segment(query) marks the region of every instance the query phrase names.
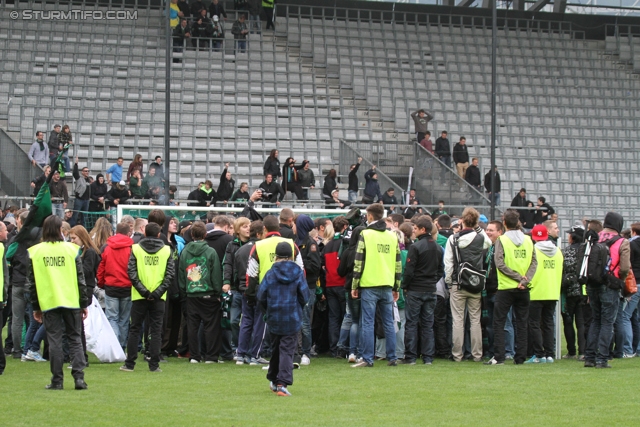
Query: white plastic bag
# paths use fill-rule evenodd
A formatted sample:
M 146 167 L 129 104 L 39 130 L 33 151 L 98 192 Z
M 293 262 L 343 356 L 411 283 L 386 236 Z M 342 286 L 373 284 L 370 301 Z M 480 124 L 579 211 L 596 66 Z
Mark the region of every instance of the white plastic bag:
M 106 363 L 123 362 L 125 359 L 125 355 L 113 330 L 96 297 L 94 296 L 91 303 L 88 308 L 88 315 L 84 322 L 87 350 L 94 354 L 101 362 Z

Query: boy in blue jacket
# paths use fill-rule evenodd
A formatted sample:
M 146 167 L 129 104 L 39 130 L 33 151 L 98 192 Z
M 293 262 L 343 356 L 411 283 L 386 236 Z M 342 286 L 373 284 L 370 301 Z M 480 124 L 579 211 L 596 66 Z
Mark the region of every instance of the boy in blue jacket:
M 257 294 L 257 300 L 266 316 L 266 320 L 271 336 L 272 356 L 269 365 L 267 376 L 271 390 L 279 396 L 292 396 L 286 387 L 293 384 L 293 358 L 297 343 L 297 335 L 301 328 L 302 320 L 302 310 L 309 298 L 309 291 L 304 276 L 303 270 L 293 260 L 293 254 L 292 245 L 287 242 L 281 242 L 276 246 L 275 255 L 275 262 L 262 281 Z

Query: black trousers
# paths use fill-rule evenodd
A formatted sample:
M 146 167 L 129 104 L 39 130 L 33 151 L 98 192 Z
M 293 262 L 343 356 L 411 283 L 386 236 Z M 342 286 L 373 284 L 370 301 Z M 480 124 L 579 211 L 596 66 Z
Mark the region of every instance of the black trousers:
M 297 200 L 301 200 L 305 199 L 302 187 L 299 183 L 295 182 L 285 184 L 287 185 L 287 191 L 295 194 L 297 199 Z
M 336 356 L 338 351 L 337 346 L 340 336 L 341 327 L 346 311 L 346 295 L 343 286 L 339 286 L 335 287 L 329 287 L 325 288 L 325 294 L 327 301 L 329 320 L 328 329 L 329 327 L 329 345 L 332 356 Z
M 508 312 L 512 306 L 517 320 L 516 327 L 516 349 L 514 361 L 517 365 L 523 363 L 526 359 L 528 336 L 527 327 L 528 323 L 530 295 L 528 290 L 497 290 L 494 311 L 494 345 L 495 359 L 499 362 L 504 362 L 505 358 L 505 333 L 504 329 Z
M 445 299 L 444 297 L 437 295 L 436 305 L 434 313 L 434 322 L 433 329 L 434 327 L 435 347 L 436 357 L 447 358 L 451 355 L 451 329 L 448 325 L 448 320 L 450 309 L 449 299 Z
M 64 358 L 62 346 L 63 346 L 63 337 L 66 335 L 69 345 L 69 350 L 72 367 L 72 375 L 75 380 L 85 379 L 83 370 L 86 363 L 82 345 L 82 317 L 80 309 L 57 308 L 43 313 L 43 320 L 49 345 L 49 357 L 52 376 L 51 381 L 52 384 L 63 384 L 63 372 Z
M 281 335 L 271 334 L 272 356 L 270 360 L 267 378 L 275 384 L 288 386 L 293 384 L 293 358 L 297 343 L 297 333 L 290 335 Z
M 221 330 L 221 303 L 215 297 L 193 297 L 187 299 L 187 328 L 189 335 L 189 350 L 191 359 L 209 361 L 217 361 L 220 353 L 221 338 L 220 334 Z M 200 346 L 198 341 L 199 329 L 201 322 L 203 327 L 203 355 L 200 354 Z
M 263 9 L 266 15 L 267 19 L 267 24 L 266 29 L 275 29 L 275 26 L 273 22 L 273 13 L 274 9 L 272 8 L 263 7 Z
M 160 348 L 162 343 L 162 327 L 165 308 L 165 300 L 155 300 L 151 301 L 143 299 L 132 302 L 131 313 L 131 323 L 127 345 L 127 357 L 125 364 L 127 367 L 133 369 L 138 355 L 138 345 L 143 324 L 146 316 L 148 315 L 149 329 L 150 334 L 149 351 L 150 360 L 149 363 L 149 369 L 153 371 L 159 367 Z
M 583 311 L 583 302 L 585 298 L 582 296 L 576 296 L 574 297 L 567 297 L 565 301 L 565 311 L 562 313 L 564 329 L 564 333 L 567 345 L 568 355 L 574 355 L 578 354 L 583 355 L 586 349 L 586 332 Z M 576 354 L 576 329 L 577 333 L 578 352 Z M 574 327 L 574 321 L 575 323 L 575 330 Z
M 555 357 L 554 344 L 554 314 L 557 301 L 543 301 L 537 300 L 535 301 L 530 301 L 529 310 L 529 320 L 528 324 L 529 330 L 529 337 L 532 341 L 533 349 L 533 354 L 539 358 L 546 357 Z

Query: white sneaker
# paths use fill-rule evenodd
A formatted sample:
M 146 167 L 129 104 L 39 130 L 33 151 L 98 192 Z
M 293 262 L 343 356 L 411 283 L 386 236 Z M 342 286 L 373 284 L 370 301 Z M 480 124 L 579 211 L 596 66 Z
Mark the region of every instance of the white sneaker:
M 351 363 L 355 363 L 356 361 L 356 355 L 354 354 L 350 354 L 348 357 L 348 362 Z
M 552 357 L 547 357 L 546 360 L 547 358 L 547 363 L 554 363 L 554 358 Z
M 198 360 L 194 359 L 190 359 L 190 363 L 193 364 L 198 364 L 199 362 Z
M 301 358 L 301 360 L 300 364 L 304 366 L 306 366 L 310 365 L 310 359 L 307 355 L 303 355 Z

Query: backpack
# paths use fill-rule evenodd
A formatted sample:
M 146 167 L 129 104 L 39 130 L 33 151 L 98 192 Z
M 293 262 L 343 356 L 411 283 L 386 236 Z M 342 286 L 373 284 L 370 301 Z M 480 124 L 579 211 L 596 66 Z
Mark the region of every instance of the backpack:
M 609 247 L 603 243 L 594 242 L 590 239 L 580 245 L 576 253 L 577 262 L 578 282 L 582 285 L 588 285 L 595 286 L 607 283 L 606 277 L 607 267 L 609 260 Z
M 459 250 L 459 236 L 456 234 L 453 239 L 454 259 L 455 268 L 453 278 L 453 284 L 458 286 L 458 288 L 474 294 L 480 293 L 484 290 L 486 278 L 486 271 L 478 268 L 472 264 L 464 261 Z M 483 239 L 482 235 L 477 235 L 474 239 L 474 243 L 477 238 Z
M 577 297 L 582 295 L 582 287 L 578 280 L 578 259 L 582 259 L 577 257 L 578 248 L 573 247 L 569 247 L 563 252 L 564 257 L 562 281 L 562 290 L 567 297 Z

